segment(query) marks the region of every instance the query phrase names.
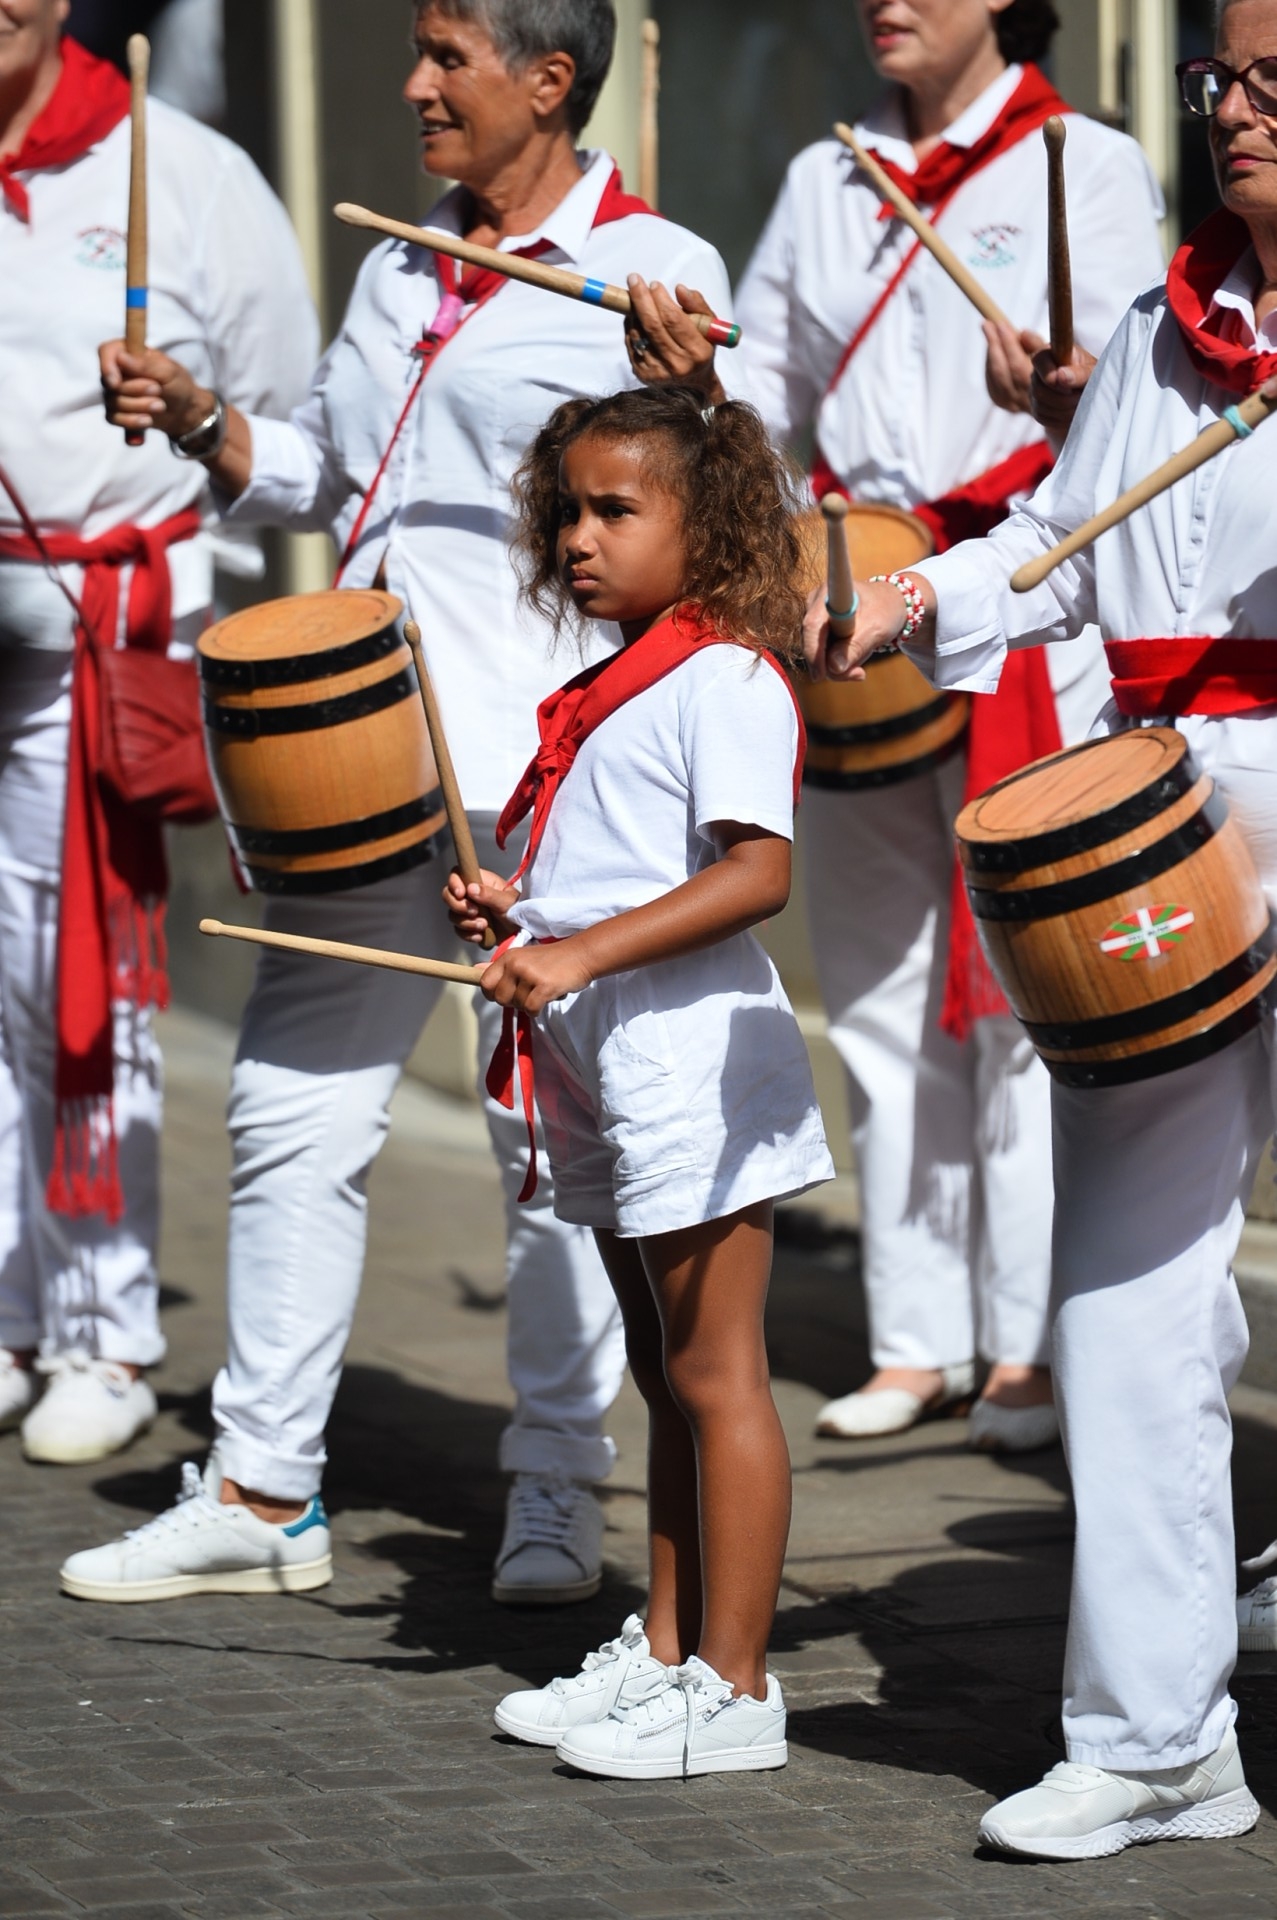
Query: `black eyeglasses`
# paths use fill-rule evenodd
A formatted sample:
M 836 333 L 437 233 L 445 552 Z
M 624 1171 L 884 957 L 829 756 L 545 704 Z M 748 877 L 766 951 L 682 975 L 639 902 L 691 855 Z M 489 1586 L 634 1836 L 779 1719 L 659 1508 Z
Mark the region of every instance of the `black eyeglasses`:
M 1211 118 L 1218 113 L 1228 92 L 1235 83 L 1240 83 L 1252 108 L 1261 115 L 1277 118 L 1277 56 L 1260 58 L 1238 72 L 1220 59 L 1196 58 L 1179 64 L 1175 69 L 1184 106 L 1196 116 Z

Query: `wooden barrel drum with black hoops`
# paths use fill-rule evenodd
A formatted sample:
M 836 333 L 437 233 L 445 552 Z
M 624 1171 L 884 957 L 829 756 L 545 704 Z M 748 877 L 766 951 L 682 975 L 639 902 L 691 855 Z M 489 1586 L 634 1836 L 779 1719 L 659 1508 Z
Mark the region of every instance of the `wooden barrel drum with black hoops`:
M 960 814 L 955 827 L 968 893 L 987 957 L 1008 1001 L 1055 1079 L 1070 1087 L 1097 1088 L 1150 1078 L 1205 1059 L 1260 1023 L 1273 989 L 1277 952 L 1269 910 L 1247 845 L 1213 780 L 1199 769 L 1182 735 L 1156 726 L 1095 740 L 1031 764 L 977 797 Z
M 392 594 L 375 590 L 317 592 L 266 603 L 230 616 L 206 631 L 199 644 L 205 727 L 209 758 L 224 820 L 242 866 L 255 889 L 270 894 L 308 895 L 348 890 L 403 872 L 435 857 L 446 818 L 409 650 L 395 628 L 403 606 Z
M 961 746 L 971 705 L 966 695 L 937 691 L 900 651 L 873 655 L 865 664 L 864 682 L 811 681 L 800 668 L 795 679 L 809 739 L 803 781 L 814 787 L 846 791 L 878 787 L 909 779 L 941 763 Z M 892 506 L 853 502 L 845 521 L 854 574 L 859 580 L 913 566 L 934 551 L 929 531 L 922 519 Z M 803 516 L 800 537 L 803 548 L 803 585 L 807 592 L 826 578 L 826 528 L 819 511 Z

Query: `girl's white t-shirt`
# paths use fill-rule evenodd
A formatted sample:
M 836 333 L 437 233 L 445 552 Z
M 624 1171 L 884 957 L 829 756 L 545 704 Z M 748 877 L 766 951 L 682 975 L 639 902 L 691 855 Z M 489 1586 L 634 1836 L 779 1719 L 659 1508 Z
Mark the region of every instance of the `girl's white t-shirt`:
M 744 646 L 712 643 L 608 716 L 583 743 L 554 800 L 540 846 L 521 883 L 522 899 L 510 917 L 536 938 L 561 938 L 662 897 L 718 858 L 712 828 L 717 821 L 753 825 L 792 841 L 798 724 L 793 697 L 772 665 Z

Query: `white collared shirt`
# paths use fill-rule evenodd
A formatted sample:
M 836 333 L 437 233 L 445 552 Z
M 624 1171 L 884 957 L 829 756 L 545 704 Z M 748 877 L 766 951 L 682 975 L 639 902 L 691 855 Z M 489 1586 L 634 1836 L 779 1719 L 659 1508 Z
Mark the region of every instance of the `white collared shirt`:
M 1220 337 L 1249 351 L 1271 352 L 1277 349 L 1277 310 L 1271 311 L 1257 327 L 1254 294 L 1261 281 L 1261 270 L 1253 245 L 1243 254 L 1214 295 L 1201 325 L 1205 327 L 1216 316 L 1221 316 L 1221 324 L 1212 330 Z
M 40 529 L 93 539 L 124 521 L 149 527 L 208 497 L 204 468 L 175 458 L 164 435 L 153 432 L 135 449 L 104 419 L 98 345 L 123 333 L 131 134 L 127 117 L 100 142 L 69 165 L 24 173 L 31 213 L 29 224 L 0 202 L 0 459 Z M 238 407 L 284 413 L 305 389 L 298 372 L 312 363 L 318 331 L 295 238 L 282 207 L 247 156 L 231 142 L 154 98 L 149 105 L 149 344 L 181 361 L 200 384 L 214 387 Z M 0 642 L 70 648 L 73 620 L 66 600 L 37 563 L 0 560 Z M 216 534 L 171 548 L 174 616 L 197 613 L 211 604 Z M 9 499 L 0 488 L 0 532 L 22 531 Z M 72 592 L 80 592 L 81 568 L 62 569 Z
M 367 585 L 384 562 L 387 583 L 418 621 L 465 804 L 478 812 L 502 808 L 536 748 L 536 706 L 583 664 L 569 638 L 555 654 L 547 625 L 520 605 L 509 549 L 511 478 L 528 444 L 556 406 L 575 395 L 604 395 L 634 385 L 618 315 L 512 281 L 469 318 L 438 354 L 398 443 L 343 585 Z M 342 550 L 416 376 L 413 348 L 433 319 L 442 294 L 434 255 L 425 249 L 387 241 L 365 260 L 339 332 L 315 374 L 309 396 L 287 424 L 253 419 L 253 470 L 249 489 L 229 511 L 231 519 L 330 530 Z M 718 253 L 695 235 L 654 215 L 635 215 L 595 228 L 593 221 L 614 166 L 608 155 L 582 154 L 582 178 L 535 233 L 503 240 L 506 251 L 549 240 L 545 260 L 623 287 L 628 273 L 699 289 L 719 314 L 727 315 L 731 290 Z M 432 213 L 431 225 L 461 232 L 467 196 L 454 189 Z M 598 629 L 589 658 L 616 645 L 615 629 Z M 732 353 L 723 353 L 722 372 L 730 380 Z

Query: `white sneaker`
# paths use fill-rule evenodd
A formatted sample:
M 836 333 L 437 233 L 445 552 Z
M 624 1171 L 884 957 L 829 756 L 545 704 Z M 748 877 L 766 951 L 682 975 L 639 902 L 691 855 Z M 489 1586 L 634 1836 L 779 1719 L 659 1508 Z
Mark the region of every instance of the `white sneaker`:
M 769 1674 L 765 1701 L 734 1696 L 730 1686 L 696 1655 L 682 1666 L 668 1669 L 668 1685 L 632 1705 L 615 1707 L 606 1720 L 578 1726 L 559 1739 L 557 1757 L 584 1772 L 605 1777 L 631 1779 L 686 1778 L 710 1773 L 777 1769 L 787 1764 L 786 1713 L 779 1682 Z
M 263 1521 L 242 1505 L 223 1505 L 214 1495 L 221 1478 L 212 1462 L 203 1479 L 194 1463 L 183 1464 L 178 1503 L 146 1524 L 101 1547 L 72 1554 L 60 1571 L 61 1590 L 76 1598 L 107 1602 L 153 1601 L 209 1592 L 245 1594 L 307 1591 L 328 1583 L 332 1576 L 331 1541 L 327 1518 L 319 1495 L 312 1499 L 299 1519 L 281 1526 Z
M 20 1367 L 11 1351 L 0 1346 L 0 1434 L 19 1426 L 38 1398 L 38 1378 L 34 1371 Z
M 940 1395 L 929 1401 L 906 1389 L 893 1387 L 871 1392 L 859 1390 L 826 1404 L 818 1414 L 816 1435 L 851 1439 L 875 1437 L 906 1431 L 924 1418 L 953 1408 L 973 1395 L 975 1379 L 974 1361 L 943 1368 Z
M 1115 1854 L 1130 1846 L 1160 1840 L 1234 1837 L 1249 1832 L 1259 1818 L 1259 1806 L 1247 1788 L 1234 1730 L 1230 1729 L 1218 1751 L 1206 1759 L 1170 1769 L 1141 1772 L 1109 1771 L 1076 1762 L 1057 1763 L 1038 1786 L 1017 1794 L 989 1810 L 979 1827 L 979 1840 L 1003 1852 L 1052 1859 L 1090 1859 Z
M 1057 1410 L 1052 1402 L 1023 1407 L 1007 1407 L 982 1398 L 975 1401 L 969 1417 L 967 1444 L 971 1450 L 999 1453 L 1026 1453 L 1055 1445 L 1060 1438 L 1060 1425 Z
M 604 1720 L 614 1707 L 630 1705 L 668 1684 L 668 1667 L 652 1657 L 641 1619 L 633 1613 L 624 1623 L 620 1636 L 587 1654 L 577 1675 L 552 1680 L 545 1688 L 518 1690 L 507 1695 L 494 1710 L 494 1720 L 502 1732 L 532 1744 L 555 1747 L 566 1732 L 586 1723 Z
M 1277 1576 L 1269 1576 L 1248 1593 L 1240 1596 L 1237 1601 L 1239 1652 L 1277 1652 Z M 1263 1553 L 1241 1563 L 1245 1570 L 1253 1572 L 1261 1571 L 1277 1562 L 1277 1542 L 1273 1542 Z
M 36 1361 L 37 1371 L 47 1376 L 46 1390 L 21 1425 L 22 1448 L 27 1460 L 50 1464 L 79 1464 L 100 1461 L 122 1450 L 152 1425 L 158 1412 L 155 1396 L 145 1378 L 133 1378 L 125 1366 L 76 1350 Z
M 495 1565 L 491 1598 L 500 1603 L 516 1605 L 561 1604 L 589 1599 L 601 1585 L 602 1512 L 590 1489 L 559 1474 L 517 1473 L 508 1495 L 505 1531 Z

